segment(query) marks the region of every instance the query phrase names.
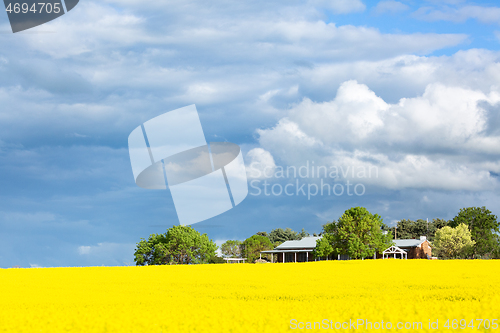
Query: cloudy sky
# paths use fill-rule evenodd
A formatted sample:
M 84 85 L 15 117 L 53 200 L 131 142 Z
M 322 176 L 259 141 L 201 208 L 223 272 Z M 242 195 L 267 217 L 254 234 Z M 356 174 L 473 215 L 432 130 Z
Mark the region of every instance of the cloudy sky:
M 461 207 L 484 206 L 499 215 L 500 135 L 500 9 L 494 1 L 431 0 L 371 1 L 366 0 L 206 1 L 82 0 L 71 12 L 49 23 L 13 35 L 6 12 L 0 15 L 0 242 L 0 267 L 131 265 L 136 242 L 179 223 L 170 191 L 140 189 L 134 182 L 127 146 L 128 134 L 141 123 L 168 111 L 195 103 L 208 141 L 229 141 L 241 146 L 248 173 L 249 195 L 240 205 L 221 215 L 192 226 L 219 243 L 229 239 L 245 239 L 256 232 L 288 227 L 320 233 L 322 224 L 336 219 L 348 208 L 361 205 L 382 216 L 389 225 L 402 218 L 453 218 Z M 311 172 L 328 169 L 319 176 Z M 302 168 L 302 176 L 292 174 Z

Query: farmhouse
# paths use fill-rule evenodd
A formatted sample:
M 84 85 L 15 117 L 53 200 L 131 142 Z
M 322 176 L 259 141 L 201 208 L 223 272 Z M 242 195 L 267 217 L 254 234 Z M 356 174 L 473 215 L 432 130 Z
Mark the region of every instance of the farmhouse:
M 271 254 L 271 258 L 272 262 L 277 262 L 281 263 L 290 262 L 305 262 L 318 260 L 320 258 L 314 258 L 312 253 L 316 245 L 316 241 L 322 237 L 305 237 L 299 240 L 286 241 L 272 250 L 261 251 L 261 254 Z M 420 239 L 401 239 L 393 240 L 396 246 L 392 246 L 384 251 L 382 256 L 378 255 L 376 258 L 390 258 L 413 259 L 431 259 L 431 248 L 426 236 L 421 236 Z M 330 260 L 334 259 L 341 260 L 347 260 L 350 258 L 346 255 L 339 255 L 335 258 L 331 256 L 322 259 Z
M 310 261 L 314 259 L 311 252 L 313 251 L 316 245 L 316 241 L 322 237 L 305 237 L 300 240 L 296 240 L 286 241 L 278 246 L 274 250 L 261 251 L 262 254 L 271 254 L 271 262 L 306 262 Z

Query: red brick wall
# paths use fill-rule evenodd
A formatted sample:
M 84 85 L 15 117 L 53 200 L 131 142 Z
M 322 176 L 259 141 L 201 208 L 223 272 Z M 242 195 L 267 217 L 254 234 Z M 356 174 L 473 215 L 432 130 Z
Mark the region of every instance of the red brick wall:
M 428 241 L 426 239 L 419 247 L 413 248 L 409 251 L 408 255 L 408 259 L 427 259 L 429 255 L 429 259 L 432 255 L 431 252 L 431 248 Z

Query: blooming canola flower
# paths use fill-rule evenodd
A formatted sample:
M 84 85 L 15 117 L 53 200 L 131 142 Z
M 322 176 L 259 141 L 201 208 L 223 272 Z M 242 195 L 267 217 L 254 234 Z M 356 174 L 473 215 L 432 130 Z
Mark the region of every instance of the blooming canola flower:
M 362 332 L 372 330 L 363 326 L 354 327 L 352 323 L 385 323 L 375 331 L 435 332 L 449 330 L 443 327 L 448 319 L 450 327 L 453 319 L 470 321 L 479 318 L 487 320 L 500 319 L 500 262 L 493 260 L 390 260 L 324 261 L 320 262 L 273 264 L 168 265 L 164 266 L 6 269 L 0 270 L 0 332 L 271 332 L 310 331 L 306 327 L 319 323 L 331 331 Z M 407 323 L 422 323 L 421 327 L 403 327 Z M 439 322 L 439 330 L 430 328 L 429 323 Z M 474 331 L 497 331 L 483 326 Z M 393 327 L 387 330 L 389 321 Z

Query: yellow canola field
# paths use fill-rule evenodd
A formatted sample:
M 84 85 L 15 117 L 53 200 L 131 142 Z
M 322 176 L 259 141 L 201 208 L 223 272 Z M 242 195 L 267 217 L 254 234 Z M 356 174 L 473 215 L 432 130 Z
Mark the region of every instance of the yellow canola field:
M 372 260 L 273 264 L 230 264 L 175 266 L 0 269 L 0 332 L 86 332 L 148 332 L 268 332 L 313 331 L 372 332 L 388 331 L 399 332 L 500 332 L 500 261 Z M 449 328 L 445 328 L 447 318 Z

